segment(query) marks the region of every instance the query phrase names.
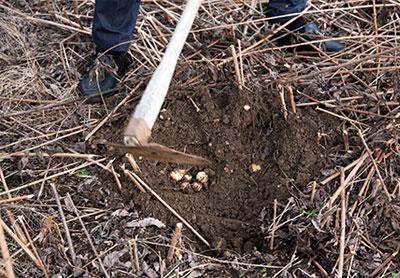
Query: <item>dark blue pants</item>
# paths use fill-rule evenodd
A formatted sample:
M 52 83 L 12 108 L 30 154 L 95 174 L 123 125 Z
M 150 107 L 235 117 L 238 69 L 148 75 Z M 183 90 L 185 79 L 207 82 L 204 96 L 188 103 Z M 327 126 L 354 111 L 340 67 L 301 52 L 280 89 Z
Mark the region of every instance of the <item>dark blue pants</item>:
M 140 0 L 95 0 L 95 9 L 93 23 L 93 39 L 97 51 L 100 52 L 110 49 L 116 52 L 125 52 L 129 49 L 130 43 L 139 12 Z
M 307 5 L 307 0 L 270 0 L 268 6 L 266 13 L 267 18 L 268 17 L 272 17 L 279 16 L 287 14 L 298 13 L 302 12 L 306 7 Z M 275 22 L 284 22 L 290 19 L 292 17 L 284 17 L 277 19 L 271 21 Z
M 93 38 L 97 51 L 104 51 L 110 49 L 116 52 L 125 52 L 129 49 L 131 37 L 136 23 L 139 10 L 140 0 L 95 0 L 95 10 L 93 24 Z M 308 0 L 270 0 L 266 13 L 268 17 L 276 16 L 300 12 L 305 9 Z M 276 22 L 280 22 L 288 20 L 290 18 L 286 17 L 275 21 Z

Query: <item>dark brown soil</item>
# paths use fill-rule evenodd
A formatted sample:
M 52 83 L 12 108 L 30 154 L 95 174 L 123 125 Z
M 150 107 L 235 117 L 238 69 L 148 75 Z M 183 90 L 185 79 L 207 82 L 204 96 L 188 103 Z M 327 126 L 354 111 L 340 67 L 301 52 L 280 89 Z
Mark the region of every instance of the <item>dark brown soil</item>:
M 185 227 L 178 247 L 182 249 L 182 258 L 176 255 L 170 263 L 167 254 L 177 219 L 149 193 L 140 193 L 124 175 L 120 167 L 123 163 L 130 168 L 124 156 L 110 151 L 108 158 L 106 145 L 95 144 L 98 138 L 120 143 L 127 119 L 154 70 L 176 23 L 170 16 L 177 18 L 185 1 L 144 1 L 130 55 L 133 59 L 120 93 L 99 104 L 84 103 L 77 85 L 93 49 L 91 37 L 76 31 L 79 24 L 90 30 L 94 1 L 84 1 L 74 8 L 75 1 L 19 1 L 2 1 L 0 7 L 0 72 L 0 169 L 5 176 L 0 182 L 2 189 L 1 219 L 17 235 L 16 225 L 9 215 L 13 214 L 34 241 L 26 247 L 38 251 L 51 277 L 106 277 L 98 262 L 100 258 L 110 277 L 172 277 L 176 269 L 181 277 L 332 277 L 339 272 L 339 260 L 342 250 L 345 258 L 343 276 L 362 277 L 398 277 L 399 271 L 400 213 L 399 177 L 400 169 L 400 146 L 398 62 L 394 35 L 399 33 L 399 24 L 387 24 L 399 13 L 396 5 L 379 7 L 378 29 L 385 38 L 379 45 L 367 35 L 374 34 L 374 11 L 355 2 L 324 1 L 323 6 L 312 6 L 306 17 L 322 26 L 325 38 L 344 38 L 346 49 L 340 53 L 302 52 L 297 48 L 276 48 L 270 36 L 277 26 L 270 26 L 261 12 L 250 13 L 249 5 L 241 1 L 216 1 L 203 7 L 197 16 L 179 61 L 164 108 L 154 130 L 152 141 L 208 158 L 213 162 L 206 167 L 188 167 L 138 159 L 141 177 L 170 205 L 191 223 L 213 246 L 227 252 L 212 252 Z M 4 229 L 12 263 L 17 277 L 44 277 L 44 273 Z M 121 176 L 122 192 L 118 189 L 113 175 L 98 165 L 86 167 L 80 171 L 42 181 L 46 177 L 60 174 L 88 161 L 83 159 L 48 157 L 46 153 L 99 154 L 104 164 L 112 165 Z M 193 176 L 204 170 L 211 176 L 208 186 L 199 192 L 181 189 L 180 184 L 169 177 L 175 169 L 186 169 Z M 341 197 L 331 204 L 331 198 L 340 186 L 339 177 L 323 185 L 318 182 L 363 156 L 368 145 L 371 157 L 344 174 L 350 181 L 345 188 L 346 198 Z M 283 119 L 276 88 L 293 88 L 299 112 Z M 143 87 L 86 142 L 84 137 L 96 127 L 89 122 L 104 119 L 139 82 Z M 247 89 L 239 91 L 235 82 L 232 46 L 238 51 Z M 150 216 L 161 219 L 168 227 L 128 227 L 133 223 Z M 275 198 L 280 222 L 271 249 L 271 226 Z M 140 272 L 133 273 L 130 245 L 136 237 Z M 57 196 L 60 200 L 77 258 L 75 262 L 57 202 Z M 35 195 L 32 199 L 11 203 L 5 193 L 7 187 L 13 190 L 12 197 Z M 319 110 L 309 102 L 318 103 L 318 107 L 342 116 L 340 120 Z M 67 198 L 69 193 L 81 216 L 82 224 Z M 383 50 L 380 58 L 366 49 Z M 253 163 L 260 165 L 260 171 L 250 171 Z M 341 245 L 343 227 L 345 232 L 345 247 Z M 53 192 L 50 182 L 56 186 L 57 193 Z M 340 207 L 346 205 L 345 215 Z M 335 13 L 324 12 L 333 8 Z
M 152 141 L 181 150 L 206 157 L 212 161 L 211 165 L 202 168 L 171 165 L 143 160 L 139 164 L 142 170 L 141 177 L 171 206 L 198 230 L 215 247 L 229 248 L 239 251 L 250 251 L 255 247 L 263 250 L 265 241 L 261 232 L 261 225 L 267 226 L 271 223 L 264 223 L 262 214 L 271 216 L 273 200 L 277 199 L 285 203 L 294 185 L 302 187 L 314 178 L 318 177 L 323 161 L 325 147 L 331 145 L 336 136 L 337 122 L 326 116 L 310 111 L 290 115 L 286 122 L 283 118 L 277 96 L 268 90 L 240 91 L 233 85 L 224 85 L 216 88 L 210 85 L 195 91 L 189 90 L 175 90 L 170 93 L 153 133 Z M 172 227 L 178 221 L 162 204 L 149 194 L 140 193 L 135 189 L 129 188 L 123 195 L 127 204 L 132 200 L 144 214 L 160 219 Z M 209 185 L 199 192 L 181 190 L 178 183 L 168 176 L 175 169 L 188 169 L 190 174 L 194 176 L 202 169 L 210 175 Z M 260 164 L 261 170 L 253 173 L 250 168 L 252 163 Z M 320 145 L 319 134 L 324 134 L 325 130 L 331 131 L 322 140 L 326 146 Z M 247 112 L 244 108 L 245 104 L 251 107 Z

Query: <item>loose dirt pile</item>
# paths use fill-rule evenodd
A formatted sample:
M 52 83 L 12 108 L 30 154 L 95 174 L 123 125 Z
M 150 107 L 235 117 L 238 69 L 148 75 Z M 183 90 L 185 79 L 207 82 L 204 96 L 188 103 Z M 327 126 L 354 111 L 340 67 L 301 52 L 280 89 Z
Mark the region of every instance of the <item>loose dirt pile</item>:
M 21 277 L 63 276 L 90 277 L 332 277 L 341 275 L 352 277 L 398 277 L 400 229 L 400 149 L 398 51 L 399 18 L 397 2 L 343 1 L 313 1 L 306 17 L 323 27 L 325 34 L 345 38 L 346 49 L 341 53 L 305 52 L 291 46 L 278 47 L 269 40 L 278 27 L 269 25 L 261 10 L 264 6 L 251 7 L 246 1 L 204 1 L 181 57 L 168 96 L 153 133 L 152 141 L 210 159 L 211 164 L 204 167 L 189 167 L 136 159 L 139 169 L 134 172 L 141 178 L 212 244 L 208 248 L 185 226 L 172 259 L 168 257 L 177 219 L 149 193 L 141 193 L 124 174 L 124 169 L 133 170 L 126 157 L 96 143 L 103 139 L 121 143 L 123 128 L 163 53 L 181 12 L 182 1 L 143 1 L 136 34 L 129 53 L 132 63 L 118 94 L 99 104 L 87 104 L 77 89 L 78 81 L 93 48 L 89 34 L 94 1 L 0 1 L 0 219 L 6 238 L 0 241 L 2 248 L 8 247 L 14 272 Z M 171 173 L 180 169 L 188 176 L 179 182 L 171 178 Z M 204 172 L 209 181 L 195 185 L 196 174 Z M 110 114 L 129 93 L 129 99 L 116 113 Z M 232 59 L 232 47 L 239 56 L 237 70 Z M 311 44 L 294 38 L 294 45 Z M 7 260 L 0 262 L 1 276 Z M 320 46 L 319 38 L 315 38 L 314 46 Z M 238 80 L 244 81 L 241 91 Z M 344 166 L 342 181 L 339 173 Z
M 304 189 L 309 181 L 319 176 L 319 171 L 324 165 L 324 149 L 331 147 L 336 139 L 337 122 L 326 116 L 310 111 L 306 111 L 292 116 L 286 121 L 282 118 L 280 109 L 273 92 L 259 87 L 253 91 L 238 91 L 235 86 L 209 87 L 205 78 L 205 85 L 201 84 L 198 90 L 173 91 L 168 98 L 153 136 L 152 141 L 204 156 L 213 162 L 205 168 L 168 165 L 161 163 L 140 163 L 141 175 L 163 198 L 206 237 L 214 243 L 214 247 L 232 248 L 242 251 L 250 251 L 255 247 L 262 251 L 266 243 L 261 227 L 267 227 L 272 213 L 271 209 L 274 199 L 285 201 L 293 190 L 294 184 Z M 172 225 L 178 221 L 159 201 L 149 195 L 129 190 L 127 196 L 140 206 L 141 211 Z M 196 176 L 197 172 L 204 170 L 209 176 L 208 186 L 197 192 L 193 190 L 182 190 L 177 182 L 169 178 L 169 174 L 176 168 L 187 170 L 189 175 Z M 259 165 L 261 169 L 252 169 L 252 164 Z M 323 141 L 321 136 L 327 129 L 330 134 L 325 134 Z

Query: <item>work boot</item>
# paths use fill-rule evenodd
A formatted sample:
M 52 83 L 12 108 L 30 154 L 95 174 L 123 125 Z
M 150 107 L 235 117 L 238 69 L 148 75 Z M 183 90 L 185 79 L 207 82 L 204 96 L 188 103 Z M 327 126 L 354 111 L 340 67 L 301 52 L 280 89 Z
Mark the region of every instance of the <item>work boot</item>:
M 301 38 L 307 41 L 317 40 L 323 38 L 322 32 L 316 23 L 312 22 L 307 22 L 302 18 L 300 18 L 289 24 L 286 28 L 290 32 L 280 32 L 274 36 L 273 40 L 280 46 L 291 45 L 294 37 L 298 34 Z M 321 43 L 321 47 L 323 51 L 330 52 L 338 52 L 344 49 L 344 44 L 338 41 L 332 41 L 334 40 Z M 309 46 L 303 46 L 298 48 L 301 50 L 307 50 L 311 51 L 316 50 Z
M 303 38 L 309 41 L 313 40 L 314 39 L 322 38 L 322 34 L 320 29 L 316 23 L 312 22 L 309 22 L 303 26 L 302 32 Z M 331 52 L 339 52 L 344 49 L 344 46 L 342 42 L 331 40 L 333 41 L 328 41 L 321 43 L 321 46 L 324 51 Z
M 87 97 L 89 102 L 96 102 L 101 101 L 102 97 L 111 96 L 117 92 L 116 88 L 118 83 L 121 79 L 125 73 L 127 64 L 126 59 L 123 54 L 109 54 L 99 53 L 92 63 L 89 69 L 83 76 L 80 81 L 80 89 L 83 95 Z

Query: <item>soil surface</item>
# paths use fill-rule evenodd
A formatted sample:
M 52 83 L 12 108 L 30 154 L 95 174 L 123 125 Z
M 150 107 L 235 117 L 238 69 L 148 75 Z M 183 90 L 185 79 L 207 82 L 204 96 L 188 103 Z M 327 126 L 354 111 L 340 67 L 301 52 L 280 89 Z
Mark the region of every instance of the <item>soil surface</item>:
M 314 178 L 320 176 L 319 171 L 324 163 L 325 153 L 336 139 L 338 122 L 330 117 L 313 111 L 303 110 L 289 116 L 287 120 L 283 118 L 277 95 L 268 89 L 260 90 L 263 86 L 259 86 L 254 90 L 238 90 L 237 86 L 228 83 L 221 86 L 205 85 L 197 88 L 176 89 L 170 92 L 152 134 L 152 141 L 183 151 L 202 156 L 211 160 L 211 164 L 205 167 L 195 167 L 140 160 L 141 176 L 162 198 L 201 233 L 211 243 L 212 248 L 223 249 L 227 248 L 242 252 L 265 249 L 266 241 L 261 229 L 270 225 L 266 219 L 271 219 L 274 199 L 286 202 L 296 186 L 303 187 Z M 137 189 L 128 188 L 122 195 L 126 203 L 133 202 L 144 214 L 154 217 L 173 227 L 178 221 L 157 199 L 146 193 L 139 193 Z M 209 177 L 208 183 L 198 192 L 192 189 L 182 189 L 181 183 L 170 178 L 170 173 L 178 169 L 186 170 L 193 177 L 192 184 L 198 171 L 205 171 Z M 115 122 L 112 131 L 107 131 L 101 135 L 111 140 L 120 141 L 122 129 L 125 123 L 122 116 L 120 121 Z M 253 170 L 252 164 L 260 167 Z
M 136 159 L 140 169 L 136 173 L 210 243 L 210 248 L 204 244 L 185 226 L 173 257 L 168 256 L 177 219 L 151 193 L 141 193 L 125 175 L 122 166 L 132 170 L 126 157 L 96 143 L 103 139 L 120 144 L 127 120 L 157 66 L 174 29 L 185 1 L 143 1 L 133 42 L 128 55 L 132 60 L 119 93 L 99 103 L 88 103 L 80 94 L 78 83 L 94 50 L 90 32 L 95 1 L 18 1 L 1 1 L 0 9 L 0 169 L 1 220 L 11 229 L 4 229 L 7 244 L 16 277 L 60 277 L 329 277 L 340 276 L 340 258 L 344 258 L 343 277 L 399 277 L 400 207 L 400 149 L 398 51 L 398 4 L 378 5 L 376 10 L 356 1 L 321 1 L 309 7 L 305 19 L 319 24 L 324 35 L 315 37 L 313 50 L 320 46 L 322 38 L 342 39 L 346 50 L 336 53 L 317 51 L 309 52 L 293 46 L 306 43 L 295 33 L 291 45 L 278 47 L 272 36 L 280 27 L 267 21 L 263 13 L 250 8 L 249 1 L 209 1 L 200 9 L 181 55 L 162 111 L 153 131 L 151 141 L 207 158 L 212 162 L 205 167 L 193 167 Z M 333 201 L 342 185 L 339 176 L 326 183 L 322 182 L 342 168 L 346 166 L 344 192 Z M 10 230 L 19 237 L 43 264 L 38 264 L 10 234 Z M 170 175 L 177 170 L 185 171 L 191 181 L 175 181 Z M 200 172 L 206 172 L 209 180 L 201 186 L 194 179 Z M 288 116 L 285 120 L 279 93 L 284 93 Z M 293 113 L 288 96 L 292 90 L 298 113 Z M 239 90 L 235 73 L 244 81 L 244 88 Z M 235 65 L 233 49 L 238 53 L 239 71 Z M 115 168 L 119 181 L 108 170 Z M 26 234 L 19 235 L 16 222 Z M 0 262 L 0 273 L 4 274 L 4 262 Z M 131 260 L 136 253 L 139 266 Z M 383 39 L 376 43 L 377 31 Z M 85 136 L 96 130 L 89 141 Z M 23 197 L 18 202 L 8 197 Z M 127 102 L 119 106 L 130 92 Z M 118 112 L 109 115 L 118 106 Z

